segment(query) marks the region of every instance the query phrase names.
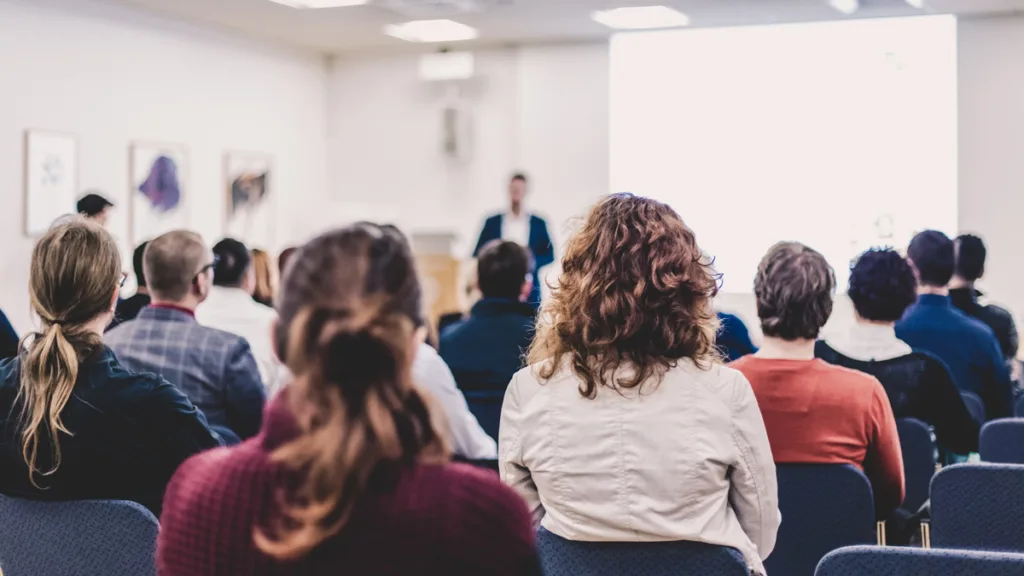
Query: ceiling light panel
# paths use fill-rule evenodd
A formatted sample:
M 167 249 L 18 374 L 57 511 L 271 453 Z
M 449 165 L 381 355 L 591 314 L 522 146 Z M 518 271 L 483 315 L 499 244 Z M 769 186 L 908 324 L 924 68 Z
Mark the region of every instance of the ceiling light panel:
M 367 4 L 370 0 L 270 0 L 270 1 L 298 9 L 320 9 L 363 5 Z
M 384 34 L 410 42 L 425 43 L 452 42 L 476 39 L 480 35 L 475 28 L 447 19 L 439 19 L 437 20 L 423 20 L 385 26 Z
M 669 28 L 686 26 L 690 25 L 690 18 L 685 14 L 669 7 L 660 6 L 627 7 L 593 12 L 590 17 L 597 22 L 614 29 L 629 30 Z

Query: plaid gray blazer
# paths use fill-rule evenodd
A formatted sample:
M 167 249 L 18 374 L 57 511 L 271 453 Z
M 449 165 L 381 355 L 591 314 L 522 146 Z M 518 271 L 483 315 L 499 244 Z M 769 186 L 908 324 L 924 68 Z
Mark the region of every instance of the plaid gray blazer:
M 241 336 L 199 325 L 191 313 L 183 309 L 151 306 L 143 309 L 135 320 L 125 322 L 105 334 L 104 339 L 124 367 L 136 372 L 157 374 L 176 386 L 204 413 L 211 426 L 226 427 L 243 439 L 253 436 L 259 431 L 265 399 L 265 390 L 248 342 Z

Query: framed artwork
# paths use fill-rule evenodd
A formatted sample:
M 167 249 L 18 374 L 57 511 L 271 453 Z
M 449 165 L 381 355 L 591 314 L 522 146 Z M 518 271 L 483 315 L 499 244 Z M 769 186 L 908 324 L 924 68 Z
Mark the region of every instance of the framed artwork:
M 144 143 L 133 143 L 130 150 L 130 211 L 129 244 L 133 245 L 171 230 L 189 227 L 188 151 L 186 146 L 178 144 Z
M 274 192 L 272 188 L 272 158 L 266 154 L 251 152 L 229 152 L 224 155 L 225 175 L 225 236 L 241 240 L 251 247 L 267 249 L 274 247 L 275 217 L 272 205 L 274 198 Z
M 26 130 L 25 135 L 25 234 L 31 237 L 43 234 L 57 218 L 75 212 L 76 198 L 78 191 L 78 157 L 77 140 L 73 135 L 37 130 Z

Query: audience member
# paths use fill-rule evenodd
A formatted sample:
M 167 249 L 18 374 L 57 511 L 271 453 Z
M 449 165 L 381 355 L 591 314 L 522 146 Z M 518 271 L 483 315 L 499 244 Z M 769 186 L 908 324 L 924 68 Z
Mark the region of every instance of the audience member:
M 132 370 L 159 374 L 180 388 L 204 413 L 211 425 L 226 428 L 242 439 L 252 436 L 259 430 L 265 398 L 264 388 L 248 343 L 243 337 L 198 324 L 194 316 L 196 307 L 205 300 L 211 289 L 214 258 L 198 234 L 186 231 L 172 231 L 152 240 L 145 250 L 144 268 L 153 304 L 142 310 L 136 319 L 125 323 L 107 333 L 108 344 L 125 366 Z
M 281 384 L 281 367 L 274 351 L 272 332 L 278 316 L 274 310 L 255 301 L 253 296 L 256 280 L 253 260 L 247 247 L 239 241 L 227 237 L 214 245 L 213 250 L 216 264 L 214 268 L 214 284 L 205 300 L 196 310 L 196 318 L 201 325 L 219 329 L 244 337 L 251 347 L 253 356 L 256 360 L 261 378 L 269 392 L 275 392 Z
M 716 346 L 726 362 L 731 362 L 746 355 L 755 353 L 757 349 L 752 342 L 747 327 L 737 315 L 721 312 L 717 313 L 720 325 L 716 340 Z
M 106 226 L 110 214 L 110 210 L 114 207 L 113 203 L 108 200 L 99 194 L 94 192 L 90 192 L 83 196 L 77 203 L 76 207 L 79 214 L 86 218 L 94 221 L 102 226 Z
M 151 300 L 147 287 L 143 264 L 143 256 L 148 242 L 142 242 L 133 252 L 133 269 L 136 277 L 137 285 L 136 293 L 131 297 L 119 301 L 116 308 L 114 320 L 108 328 L 109 330 L 126 321 L 136 318 L 141 310 L 150 304 Z
M 915 418 L 933 426 L 939 446 L 962 455 L 978 450 L 979 424 L 973 420 L 949 371 L 941 361 L 927 352 L 916 352 L 896 336 L 895 324 L 916 298 L 916 281 L 912 270 L 904 258 L 891 249 L 873 249 L 862 254 L 851 268 L 848 293 L 856 311 L 855 323 L 848 332 L 817 343 L 815 355 L 829 362 L 870 374 L 879 379 L 885 389 L 896 418 Z
M 996 336 L 1005 359 L 1009 362 L 1016 358 L 1018 350 L 1018 333 L 1012 314 L 1005 309 L 993 304 L 983 305 L 978 302 L 983 293 L 975 288 L 975 283 L 984 275 L 987 250 L 982 238 L 972 235 L 961 235 L 955 240 L 956 265 L 955 272 L 950 282 L 950 296 L 952 304 L 970 317 L 978 319 L 989 327 Z
M 295 255 L 278 301 L 281 318 L 277 331 L 278 350 L 296 380 L 272 401 L 260 437 L 231 449 L 213 451 L 184 463 L 169 487 L 157 550 L 160 575 L 214 575 L 228 571 L 235 576 L 366 574 L 462 574 L 521 575 L 538 573 L 530 516 L 518 497 L 489 473 L 461 464 L 448 464 L 445 443 L 433 425 L 428 401 L 413 383 L 410 366 L 424 335 L 421 294 L 409 245 L 389 228 L 361 224 L 315 238 Z
M 103 343 L 103 331 L 113 316 L 119 284 L 124 278 L 115 241 L 100 225 L 75 218 L 56 223 L 37 243 L 32 254 L 29 289 L 32 306 L 41 321 L 40 332 L 33 334 L 22 357 L 0 361 L 0 492 L 9 496 L 45 500 L 111 499 L 129 500 L 142 504 L 159 516 L 165 488 L 175 470 L 186 458 L 218 443 L 201 414 L 178 389 L 155 375 L 130 372 Z
M 0 309 L 0 359 L 16 357 L 19 351 L 19 337 L 16 331 L 11 324 L 4 312 Z
M 523 367 L 523 357 L 532 340 L 536 315 L 536 308 L 526 302 L 532 287 L 532 279 L 529 274 L 530 256 L 526 249 L 513 242 L 497 240 L 489 244 L 480 252 L 477 263 L 478 284 L 483 296 L 473 307 L 469 319 L 448 328 L 441 336 L 439 352 L 452 371 L 462 392 L 491 392 L 503 395 L 513 375 Z
M 947 286 L 955 271 L 955 256 L 954 243 L 941 232 L 929 230 L 918 234 L 911 241 L 907 255 L 918 281 L 918 300 L 906 312 L 896 326 L 896 335 L 912 347 L 932 353 L 946 364 L 960 390 L 978 394 L 984 402 L 987 420 L 1012 416 L 1012 388 L 1008 370 L 998 343 L 991 329 L 980 321 L 969 317 L 951 305 Z
M 772 247 L 759 264 L 754 288 L 764 341 L 760 351 L 730 364 L 749 379 L 765 422 L 776 463 L 850 464 L 862 468 L 872 484 L 878 518 L 884 519 L 901 504 L 904 496 L 904 474 L 900 443 L 892 410 L 885 390 L 876 378 L 860 372 L 829 364 L 814 357 L 815 340 L 832 312 L 835 281 L 833 270 L 821 254 L 799 243 L 783 242 Z
M 274 273 L 268 252 L 258 249 L 251 250 L 255 281 L 252 297 L 255 301 L 268 307 L 273 307 L 273 303 L 276 283 Z
M 648 541 L 689 540 L 731 546 L 742 552 L 752 569 L 763 573 L 762 560 L 773 551 L 779 522 L 775 466 L 760 412 L 748 382 L 740 373 L 716 363 L 715 336 L 718 323 L 710 301 L 717 291 L 718 277 L 696 243 L 694 234 L 668 205 L 629 194 L 614 194 L 599 201 L 565 251 L 562 276 L 542 314 L 550 323 L 542 324 L 529 354 L 531 366 L 517 373 L 508 388 L 501 417 L 499 445 L 501 478 L 519 492 L 544 527 L 563 538 L 587 541 Z
M 297 248 L 293 247 L 288 247 L 279 254 L 277 263 L 278 265 L 278 274 L 279 282 L 283 285 L 286 270 L 292 256 L 297 252 Z
M 525 210 L 525 199 L 528 192 L 528 181 L 525 174 L 520 173 L 513 175 L 509 183 L 509 211 L 488 217 L 479 236 L 473 257 L 478 257 L 483 248 L 494 240 L 505 240 L 514 242 L 530 250 L 533 260 L 533 269 L 532 288 L 527 300 L 531 304 L 538 305 L 541 300 L 540 282 L 542 269 L 554 261 L 554 249 L 548 230 L 546 221 L 538 215 L 529 213 Z

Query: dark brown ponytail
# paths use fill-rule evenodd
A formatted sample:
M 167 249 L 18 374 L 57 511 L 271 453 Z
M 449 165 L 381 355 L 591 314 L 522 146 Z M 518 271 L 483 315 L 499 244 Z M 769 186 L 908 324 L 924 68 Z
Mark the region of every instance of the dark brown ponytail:
M 266 530 L 256 529 L 256 545 L 266 553 L 283 560 L 303 556 L 345 526 L 359 497 L 363 494 L 372 474 L 385 464 L 406 465 L 419 461 L 446 461 L 447 447 L 432 425 L 426 401 L 411 383 L 411 363 L 416 331 L 420 323 L 420 290 L 409 249 L 403 238 L 392 230 L 363 224 L 320 236 L 298 252 L 281 291 L 279 347 L 295 379 L 286 397 L 301 434 L 272 453 L 273 460 L 300 474 L 300 480 L 280 496 L 281 513 Z

